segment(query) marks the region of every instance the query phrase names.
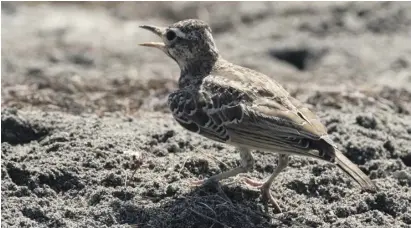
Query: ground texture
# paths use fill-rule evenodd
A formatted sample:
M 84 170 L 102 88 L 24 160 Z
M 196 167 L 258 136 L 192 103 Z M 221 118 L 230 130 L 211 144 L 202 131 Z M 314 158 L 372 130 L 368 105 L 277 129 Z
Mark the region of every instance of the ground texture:
M 1 132 L 1 218 L 3 227 L 253 227 L 411 227 L 411 3 L 251 3 L 154 3 L 2 3 L 1 72 L 2 97 Z M 369 176 L 379 188 L 376 193 L 362 192 L 358 186 L 333 165 L 307 158 L 293 157 L 288 168 L 280 175 L 271 189 L 284 211 L 278 215 L 264 209 L 258 190 L 245 186 L 239 177 L 221 182 L 222 191 L 212 187 L 191 187 L 189 181 L 219 173 L 239 165 L 239 156 L 233 147 L 216 143 L 185 131 L 173 121 L 165 103 L 168 93 L 176 88 L 179 71 L 177 65 L 160 52 L 137 46 L 138 42 L 157 41 L 157 37 L 137 27 L 142 24 L 166 25 L 187 18 L 200 18 L 210 23 L 218 46 L 223 56 L 233 62 L 265 73 L 281 83 L 297 98 L 307 103 L 322 119 L 339 148 Z M 257 152 L 255 170 L 242 176 L 264 179 L 276 168 L 276 153 Z

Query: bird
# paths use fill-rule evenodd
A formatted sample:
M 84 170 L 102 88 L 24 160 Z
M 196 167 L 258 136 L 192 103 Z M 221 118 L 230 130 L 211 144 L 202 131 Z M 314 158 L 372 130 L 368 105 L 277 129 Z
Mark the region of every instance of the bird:
M 244 173 L 252 171 L 255 163 L 252 153 L 253 150 L 266 151 L 279 154 L 278 163 L 270 177 L 264 182 L 256 181 L 245 177 L 245 183 L 261 190 L 262 198 L 266 205 L 270 202 L 277 212 L 282 212 L 280 207 L 270 192 L 270 188 L 276 178 L 288 165 L 290 155 L 306 156 L 333 163 L 354 180 L 366 191 L 375 191 L 376 187 L 369 177 L 364 173 L 337 148 L 328 134 L 326 128 L 316 114 L 308 109 L 304 104 L 290 95 L 278 82 L 266 75 L 257 71 L 231 63 L 222 57 L 213 38 L 211 27 L 204 21 L 197 19 L 186 19 L 164 27 L 145 25 L 139 26 L 159 36 L 162 42 L 146 42 L 139 45 L 159 49 L 176 62 L 180 69 L 180 76 L 178 80 L 178 88 L 169 94 L 167 103 L 175 120 L 188 131 L 197 133 L 209 139 L 234 146 L 239 151 L 241 160 L 240 165 L 233 169 L 217 174 L 196 183 L 205 183 L 211 181 L 218 181 Z

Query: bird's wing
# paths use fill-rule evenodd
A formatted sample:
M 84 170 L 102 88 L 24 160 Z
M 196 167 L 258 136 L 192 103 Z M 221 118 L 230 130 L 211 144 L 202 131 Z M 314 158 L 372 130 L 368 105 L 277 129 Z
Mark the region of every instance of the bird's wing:
M 330 161 L 332 160 L 334 151 L 331 142 L 328 137 L 326 129 L 315 115 L 306 108 L 291 110 L 286 108 L 277 102 L 269 99 L 261 98 L 250 104 L 242 104 L 243 117 L 242 121 L 236 124 L 230 124 L 226 126 L 228 130 L 232 142 L 242 145 L 248 145 L 258 149 L 262 149 L 286 153 L 303 155 L 315 157 Z
M 236 94 L 225 93 L 224 97 L 217 95 L 212 96 L 205 91 L 189 88 L 185 88 L 172 93 L 168 96 L 168 104 L 174 117 L 180 125 L 190 131 L 195 132 L 214 140 L 221 142 L 225 142 L 229 140 L 228 132 L 225 125 L 231 123 L 237 123 L 241 118 L 242 111 L 240 105 L 234 101 Z
M 231 94 L 241 94 L 241 99 L 236 103 L 238 108 L 235 109 L 237 118 L 236 122 L 226 122 L 224 125 L 228 133 L 229 138 L 232 143 L 255 148 L 260 149 L 318 157 L 327 160 L 331 160 L 334 156 L 331 141 L 328 137 L 326 128 L 320 121 L 318 117 L 307 108 L 302 105 L 299 101 L 291 97 L 279 84 L 262 74 L 246 68 L 232 67 L 217 70 L 203 80 L 203 91 L 207 91 L 208 94 L 225 94 L 225 91 L 231 91 Z M 220 105 L 220 108 L 214 108 L 208 113 L 221 112 L 226 112 L 224 105 Z

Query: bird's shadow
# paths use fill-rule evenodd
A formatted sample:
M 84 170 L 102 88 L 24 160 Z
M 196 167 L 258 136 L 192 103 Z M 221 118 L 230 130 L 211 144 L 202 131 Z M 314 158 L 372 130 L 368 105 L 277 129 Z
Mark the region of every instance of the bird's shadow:
M 158 228 L 185 227 L 245 227 L 249 228 L 256 227 L 277 227 L 281 224 L 288 224 L 292 221 L 274 221 L 272 214 L 265 210 L 260 201 L 260 191 L 247 189 L 240 186 L 234 186 L 221 185 L 217 186 L 211 185 L 206 185 L 195 188 L 186 194 L 180 195 L 164 203 L 160 203 L 153 207 L 140 206 L 135 202 L 125 203 L 115 208 L 117 216 L 116 221 L 121 224 L 128 224 L 137 227 L 154 227 Z

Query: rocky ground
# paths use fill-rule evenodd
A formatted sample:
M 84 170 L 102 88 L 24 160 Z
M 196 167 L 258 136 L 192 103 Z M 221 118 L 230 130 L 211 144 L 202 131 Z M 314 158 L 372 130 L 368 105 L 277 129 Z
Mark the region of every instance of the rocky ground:
M 172 3 L 22 3 L 2 2 L 1 73 L 2 78 L 1 151 L 1 218 L 3 227 L 273 227 L 411 227 L 411 4 L 390 2 L 358 3 L 351 2 L 337 3 L 253 3 L 178 2 Z M 358 186 L 333 165 L 307 158 L 293 157 L 288 168 L 280 175 L 271 189 L 284 211 L 278 215 L 264 209 L 258 190 L 246 187 L 238 177 L 221 183 L 222 192 L 212 187 L 191 187 L 189 181 L 209 176 L 239 165 L 239 157 L 234 148 L 207 140 L 184 130 L 173 121 L 165 104 L 168 93 L 176 88 L 179 70 L 176 64 L 160 52 L 137 46 L 139 42 L 156 41 L 156 37 L 137 26 L 143 24 L 165 25 L 187 18 L 200 18 L 210 23 L 218 46 L 223 56 L 232 62 L 261 71 L 283 84 L 294 96 L 308 104 L 322 118 L 338 147 L 378 185 L 377 193 L 362 192 Z M 277 159 L 276 153 L 255 152 L 256 169 L 245 176 L 263 179 L 273 172 Z

